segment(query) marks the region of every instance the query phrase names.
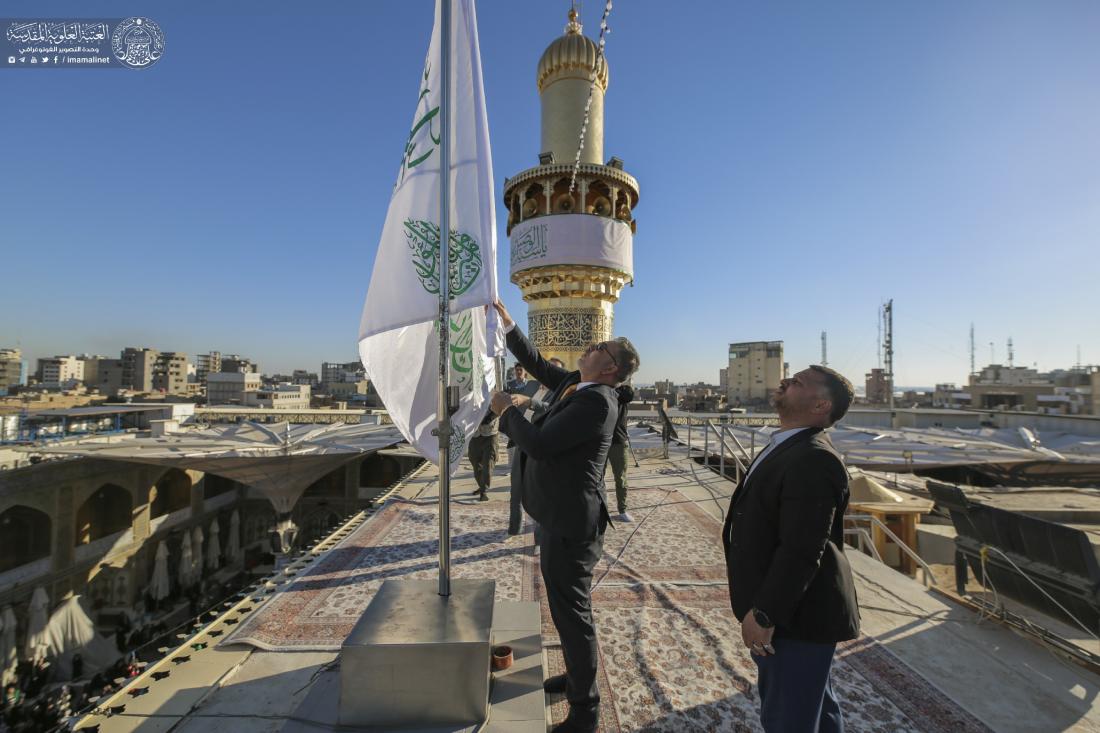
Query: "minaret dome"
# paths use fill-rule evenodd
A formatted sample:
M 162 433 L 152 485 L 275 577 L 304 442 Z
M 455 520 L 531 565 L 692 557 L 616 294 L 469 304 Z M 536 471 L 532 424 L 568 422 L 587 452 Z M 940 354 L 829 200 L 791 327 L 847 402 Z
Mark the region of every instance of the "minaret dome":
M 536 81 L 541 101 L 541 153 L 552 152 L 557 163 L 573 162 L 590 90 L 592 95 L 584 148 L 581 152 L 581 163 L 603 163 L 603 98 L 608 86 L 608 68 L 605 56 L 599 56 L 597 44 L 583 34 L 575 9 L 571 9 L 565 32 L 547 47 L 538 63 Z M 593 73 L 596 79 L 596 87 L 592 89 Z

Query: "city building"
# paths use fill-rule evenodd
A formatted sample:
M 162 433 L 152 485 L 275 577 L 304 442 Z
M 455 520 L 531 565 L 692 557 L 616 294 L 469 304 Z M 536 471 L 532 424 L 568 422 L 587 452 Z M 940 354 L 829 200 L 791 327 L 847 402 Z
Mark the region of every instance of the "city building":
M 606 56 L 597 52 L 596 44 L 584 35 L 575 10 L 571 10 L 565 33 L 547 47 L 537 65 L 536 82 L 541 104 L 541 139 L 538 165 L 519 172 L 504 181 L 503 201 L 508 211 L 507 230 L 511 242 L 510 279 L 519 287 L 528 306 L 528 336 L 547 358 L 554 356 L 573 366 L 588 345 L 612 338 L 614 307 L 625 284 L 633 282 L 632 240 L 636 227 L 633 212 L 639 201 L 639 183 L 623 169 L 623 162 L 613 156 L 604 163 L 604 99 L 609 80 Z M 583 128 L 585 133 L 574 180 L 574 165 Z
M 159 353 L 157 350 L 146 347 L 139 348 L 133 347 L 127 347 L 122 351 L 120 356 L 122 372 L 121 377 L 121 388 L 136 392 L 148 392 L 153 390 L 153 379 L 155 367 Z
M 59 355 L 51 357 L 38 359 L 36 373 L 36 378 L 40 385 L 48 389 L 58 389 L 63 390 L 72 389 L 84 382 L 84 361 L 76 356 L 68 355 Z
M 94 355 L 84 354 L 77 357 L 83 364 L 82 368 L 83 372 L 83 384 L 90 389 L 95 387 L 99 377 L 98 371 L 99 363 L 109 358 L 102 355 Z
M 865 399 L 867 403 L 879 405 L 888 404 L 890 395 L 890 387 L 889 380 L 883 368 L 872 368 L 870 372 L 865 375 Z
M 953 383 L 941 383 L 934 386 L 932 406 L 935 408 L 952 408 L 956 409 L 969 407 L 971 398 L 969 393 L 960 389 Z
M 363 379 L 357 382 L 336 382 L 327 385 L 326 393 L 332 401 L 342 401 L 362 407 L 383 407 L 382 402 L 371 381 Z
M 121 359 L 113 359 L 102 356 L 95 356 L 84 359 L 84 383 L 87 388 L 96 390 L 101 394 L 114 397 L 123 389 L 123 363 Z
M 250 359 L 234 354 L 221 357 L 221 366 L 220 371 L 224 373 L 241 372 L 258 373 L 259 369 L 258 365 Z
M 1047 375 L 1043 375 L 1034 369 L 990 364 L 974 375 L 970 377 L 968 390 L 971 395 L 971 407 L 979 409 L 1006 409 L 1032 411 L 1038 411 L 1040 404 L 1039 396 L 1052 396 L 1056 393 L 1054 381 Z
M 727 371 L 727 403 L 732 407 L 767 402 L 784 377 L 783 341 L 755 341 L 752 342 L 731 343 L 729 347 L 729 363 Z
M 186 354 L 178 352 L 160 352 L 154 362 L 153 385 L 153 390 L 171 394 L 188 394 L 188 364 Z
M 283 410 L 304 410 L 310 408 L 311 389 L 309 385 L 299 385 L 284 383 L 279 385 L 269 386 L 262 386 L 255 390 L 245 391 L 243 404 L 244 406 Z
M 249 394 L 262 388 L 262 380 L 260 375 L 253 372 L 220 372 L 207 374 L 207 405 L 248 405 Z
M 719 389 L 724 395 L 728 393 L 728 367 L 719 369 Z
M 338 383 L 351 383 L 358 382 L 366 378 L 366 372 L 361 362 L 353 361 L 344 363 L 322 362 L 321 366 L 320 381 L 324 389 L 328 390 L 330 385 Z
M 320 381 L 316 373 L 308 372 L 307 370 L 295 369 L 293 371 L 289 381 L 294 384 L 300 384 L 309 385 L 312 387 L 319 385 Z
M 25 382 L 25 363 L 22 359 L 22 351 L 17 348 L 5 348 L 0 350 L 0 395 L 6 395 L 11 387 L 22 386 Z
M 968 390 L 972 396 L 971 407 L 978 409 L 988 409 L 1034 411 L 1055 414 L 1097 414 L 1095 404 L 1095 366 L 1079 366 L 1068 370 L 1060 369 L 1045 373 L 1029 368 L 990 364 L 971 377 Z
M 205 383 L 208 373 L 216 373 L 222 371 L 222 357 L 220 352 L 216 351 L 212 351 L 206 354 L 201 354 L 197 355 L 195 365 L 195 377 L 197 382 L 201 383 Z

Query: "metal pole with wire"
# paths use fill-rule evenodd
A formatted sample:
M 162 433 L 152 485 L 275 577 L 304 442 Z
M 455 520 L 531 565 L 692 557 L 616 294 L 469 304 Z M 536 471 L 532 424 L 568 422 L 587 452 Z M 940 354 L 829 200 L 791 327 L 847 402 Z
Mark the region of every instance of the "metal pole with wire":
M 451 77 L 451 0 L 441 0 L 440 68 L 442 83 L 440 99 L 440 218 L 439 241 L 439 382 L 437 412 L 439 419 L 437 431 L 439 442 L 439 546 L 438 593 L 442 596 L 450 596 L 450 519 L 449 514 L 450 492 L 451 401 L 448 397 L 449 377 L 450 284 L 449 248 L 450 238 L 450 197 L 451 111 L 450 107 Z

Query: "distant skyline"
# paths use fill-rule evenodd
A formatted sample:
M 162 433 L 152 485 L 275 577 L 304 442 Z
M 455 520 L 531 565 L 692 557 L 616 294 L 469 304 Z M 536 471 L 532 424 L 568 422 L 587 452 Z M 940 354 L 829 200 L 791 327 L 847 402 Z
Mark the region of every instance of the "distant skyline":
M 829 363 L 858 383 L 876 363 L 877 308 L 894 298 L 897 385 L 965 382 L 969 369 L 969 327 L 975 325 L 978 365 L 1006 361 L 1006 339 L 1013 337 L 1017 365 L 1053 369 L 1099 361 L 1100 261 L 1100 5 L 1085 0 L 1046 4 L 1019 1 L 805 4 L 712 3 L 680 6 L 638 0 L 613 6 L 608 43 L 605 155 L 620 157 L 640 182 L 634 285 L 616 306 L 615 334 L 630 336 L 643 355 L 638 381 L 716 382 L 730 342 L 782 339 L 792 370 L 820 360 L 820 332 L 829 333 Z M 124 346 L 245 354 L 269 374 L 357 359 L 357 325 L 431 30 L 433 0 L 395 3 L 312 3 L 306 16 L 300 4 L 243 2 L 143 8 L 166 34 L 165 56 L 151 70 L 0 69 L 4 150 L 0 171 L 0 347 L 20 346 L 33 370 L 36 357 L 85 352 L 115 356 Z M 562 33 L 569 2 L 516 3 L 481 0 L 478 11 L 498 199 L 505 177 L 537 163 L 540 124 L 534 68 L 545 45 Z M 31 18 L 127 17 L 133 4 L 104 0 L 8 0 L 4 16 Z M 507 275 L 506 213 L 498 200 L 498 262 L 504 303 L 525 325 L 526 308 Z M 582 8 L 586 34 L 597 34 L 601 3 Z

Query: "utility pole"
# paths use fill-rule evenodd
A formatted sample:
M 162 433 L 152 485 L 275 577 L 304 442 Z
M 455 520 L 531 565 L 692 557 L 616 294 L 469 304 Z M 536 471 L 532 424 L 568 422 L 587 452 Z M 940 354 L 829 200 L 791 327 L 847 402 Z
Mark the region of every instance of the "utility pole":
M 990 364 L 996 364 L 994 342 L 990 340 L 989 344 L 990 350 Z
M 828 366 L 827 355 L 827 335 L 826 331 L 821 331 L 821 366 Z
M 894 373 L 893 362 L 894 350 L 892 306 L 893 302 L 891 298 L 883 305 L 883 318 L 884 338 L 883 343 L 885 378 L 887 383 L 889 408 L 891 412 L 891 420 L 893 424 L 894 398 Z
M 1007 355 L 1008 367 L 1011 369 L 1014 365 L 1014 355 L 1013 342 L 1010 336 L 1007 341 Z
M 877 367 L 878 369 L 882 370 L 882 327 L 883 323 L 882 316 L 882 309 L 880 305 L 880 310 L 877 316 L 877 330 L 876 345 Z
M 972 321 L 970 325 L 970 374 L 972 375 L 976 374 L 975 347 L 975 338 L 974 325 Z

